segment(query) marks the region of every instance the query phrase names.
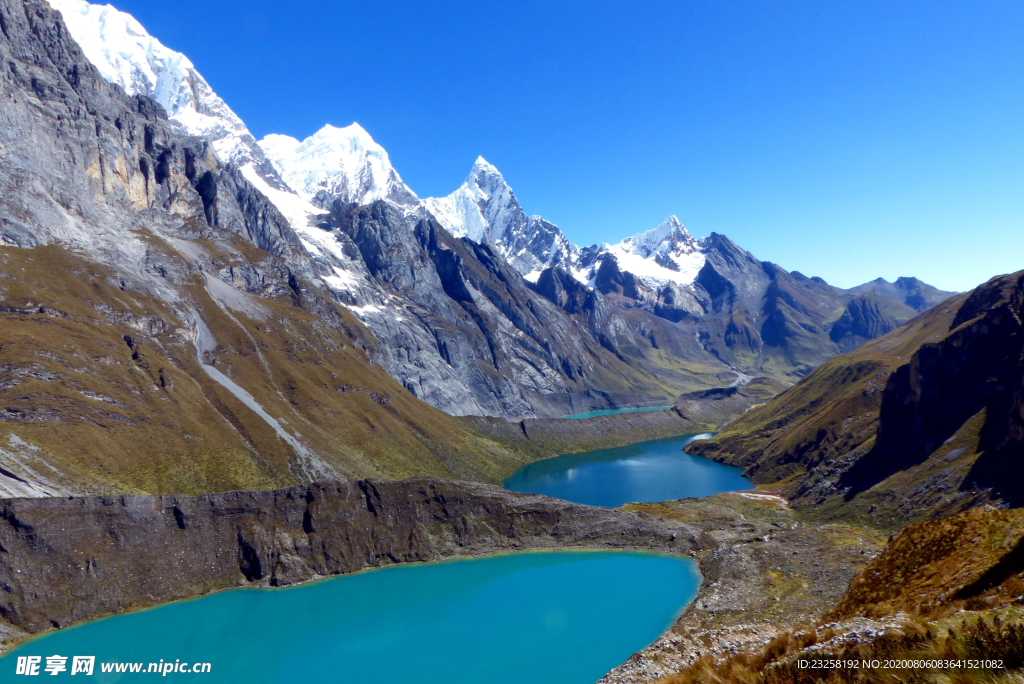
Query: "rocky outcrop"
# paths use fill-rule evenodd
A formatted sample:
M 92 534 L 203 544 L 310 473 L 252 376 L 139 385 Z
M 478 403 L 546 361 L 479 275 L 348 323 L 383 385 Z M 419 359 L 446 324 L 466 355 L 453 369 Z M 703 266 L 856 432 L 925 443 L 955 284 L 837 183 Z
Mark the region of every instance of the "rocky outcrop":
M 570 314 L 592 309 L 597 306 L 597 297 L 594 291 L 581 283 L 568 272 L 560 267 L 549 267 L 541 273 L 532 289 Z
M 851 488 L 849 498 L 897 472 L 917 466 L 951 438 L 971 418 L 981 413 L 985 418 L 978 437 L 977 451 L 982 454 L 967 477 L 967 484 L 996 490 L 1000 497 L 1016 504 L 1024 500 L 1024 487 L 1007 474 L 1017 472 L 1024 457 L 1024 328 L 1021 321 L 1024 305 L 1024 271 L 995 278 L 972 292 L 958 311 L 946 336 L 922 345 L 886 382 L 878 420 L 878 432 L 874 448 L 854 465 L 840 483 Z
M 815 507 L 819 516 L 858 516 L 887 529 L 988 503 L 1014 506 L 1024 502 L 1024 490 L 1016 477 L 1024 451 L 1024 415 L 1021 408 L 1024 391 L 1024 331 L 1021 327 L 1024 272 L 997 277 L 967 294 L 948 299 L 896 329 L 844 355 L 829 360 L 790 389 L 735 422 L 713 439 L 690 445 L 690 452 L 747 468 L 745 475 L 758 484 L 775 484 L 796 505 Z
M 110 614 L 239 586 L 284 586 L 317 578 L 399 563 L 422 562 L 514 550 L 553 548 L 608 548 L 641 549 L 694 554 L 711 542 L 692 526 L 642 514 L 583 506 L 535 495 L 514 494 L 493 486 L 415 479 L 403 481 L 332 481 L 267 492 L 233 492 L 195 497 L 141 496 L 5 500 L 0 503 L 0 583 L 6 588 L 0 597 L 0 614 L 6 622 L 31 634 Z

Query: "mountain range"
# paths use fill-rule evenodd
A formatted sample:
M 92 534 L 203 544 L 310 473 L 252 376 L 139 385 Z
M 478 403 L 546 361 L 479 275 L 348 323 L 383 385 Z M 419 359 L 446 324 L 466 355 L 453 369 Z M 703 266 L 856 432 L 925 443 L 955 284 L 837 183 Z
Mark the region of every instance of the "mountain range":
M 625 406 L 668 405 L 685 392 L 740 383 L 757 374 L 791 383 L 838 352 L 895 327 L 949 295 L 909 278 L 846 291 L 757 259 L 721 234 L 697 240 L 675 218 L 616 245 L 573 246 L 551 222 L 526 214 L 500 172 L 481 158 L 452 196 L 421 200 L 405 185 L 384 151 L 360 126 L 326 127 L 305 141 L 271 135 L 258 142 L 185 57 L 164 47 L 127 14 L 79 0 L 5 3 L 3 31 L 5 119 L 2 125 L 0 224 L 4 337 L 0 342 L 0 412 L 10 444 L 1 448 L 7 463 L 42 462 L 17 487 L 58 492 L 85 480 L 93 490 L 191 490 L 293 483 L 317 476 L 439 474 L 492 480 L 517 459 L 455 423 L 446 414 L 530 418 Z M 142 470 L 124 469 L 126 454 L 140 449 L 151 456 Z
M 154 98 L 186 133 L 210 140 L 218 157 L 256 186 L 280 210 L 317 266 L 315 270 L 337 301 L 349 307 L 383 344 L 376 361 L 413 393 L 449 413 L 515 416 L 548 415 L 596 401 L 595 406 L 643 399 L 764 374 L 791 383 L 829 357 L 890 330 L 949 295 L 909 278 L 892 284 L 879 280 L 846 291 L 760 261 L 719 234 L 696 240 L 674 215 L 655 228 L 612 245 L 575 246 L 553 223 L 526 213 L 499 170 L 478 157 L 464 183 L 447 197 L 420 199 L 402 180 L 386 153 L 358 123 L 341 129 L 328 125 L 303 141 L 272 134 L 257 143 L 241 121 L 209 87 L 185 56 L 165 48 L 127 14 L 79 0 L 54 0 L 74 38 L 106 79 L 132 93 Z M 424 302 L 381 270 L 388 259 L 388 273 L 411 266 L 395 254 L 432 262 L 412 237 L 419 222 L 433 220 L 450 235 L 488 248 L 526 281 L 504 286 L 519 294 L 466 290 L 478 311 L 466 314 L 463 304 Z M 536 313 L 519 311 L 528 295 L 525 286 L 572 314 L 584 316 L 593 352 L 600 346 L 628 368 L 610 370 L 616 380 L 589 380 L 588 361 L 538 331 L 539 318 L 522 327 Z M 374 230 L 374 244 L 365 244 L 366 232 L 337 225 L 345 204 L 366 206 L 378 202 L 387 231 Z M 438 313 L 449 323 L 467 315 L 477 323 L 457 326 L 455 337 L 435 320 Z M 396 315 L 397 302 L 415 314 Z M 510 339 L 524 335 L 532 340 L 524 345 Z M 491 305 L 477 306 L 482 294 Z M 485 271 L 496 268 L 478 259 Z
M 574 246 L 553 223 L 527 213 L 497 167 L 478 157 L 464 183 L 447 197 L 420 199 L 364 128 L 327 126 L 303 141 L 275 134 L 258 141 L 184 56 L 166 48 L 123 12 L 74 0 L 0 0 L 0 357 L 0 576 L 6 578 L 1 643 L 87 618 L 230 587 L 298 581 L 361 568 L 511 549 L 601 546 L 693 552 L 703 577 L 699 594 L 665 637 L 628 660 L 627 671 L 674 681 L 807 681 L 801 658 L 915 658 L 942 640 L 941 658 L 1020 658 L 1023 630 L 968 624 L 961 612 L 1019 607 L 1024 590 L 1024 515 L 1024 489 L 1016 477 L 1024 449 L 1024 271 L 996 277 L 968 293 L 946 293 L 910 277 L 844 289 L 757 258 L 722 234 L 696 239 L 676 217 L 615 244 Z M 544 456 L 700 431 L 718 434 L 688 445 L 687 451 L 738 466 L 760 489 L 607 510 L 486 487 Z M 672 408 L 578 420 L 544 420 L 588 410 L 638 406 Z M 890 627 L 915 611 L 900 647 Z

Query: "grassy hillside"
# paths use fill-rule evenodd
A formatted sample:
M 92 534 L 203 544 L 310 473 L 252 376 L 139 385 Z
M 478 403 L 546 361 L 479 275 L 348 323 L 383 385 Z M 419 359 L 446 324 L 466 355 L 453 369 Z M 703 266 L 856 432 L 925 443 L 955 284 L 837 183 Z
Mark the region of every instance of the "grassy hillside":
M 265 419 L 205 373 L 196 354 L 194 322 L 179 319 L 161 297 L 123 288 L 113 273 L 56 246 L 31 249 L 0 248 L 0 457 L 7 494 L 94 492 L 186 493 L 278 487 L 320 474 L 315 463 L 282 438 Z M 315 315 L 309 308 L 333 305 L 309 292 L 297 294 L 285 286 L 259 298 L 206 282 L 200 273 L 175 284 L 217 341 L 203 359 L 249 393 L 263 410 L 321 459 L 331 474 L 396 478 L 417 475 L 497 481 L 527 459 L 466 429 L 456 420 L 418 400 L 367 359 L 372 337 L 345 310 L 335 307 L 334 316 Z M 221 268 L 253 262 L 272 266 L 274 259 L 265 253 L 246 255 L 198 242 L 191 244 Z M 154 239 L 153 261 L 171 249 Z M 238 250 L 259 251 L 240 240 Z
M 692 452 L 746 468 L 753 482 L 783 495 L 817 519 L 851 518 L 889 529 L 969 508 L 987 502 L 1017 503 L 1023 494 L 1016 478 L 1005 478 L 1007 469 L 1017 467 L 1022 447 L 1020 306 L 1024 293 L 1024 273 L 997 277 L 972 292 L 949 299 L 897 329 L 850 352 L 830 360 L 782 394 L 734 422 L 713 439 L 691 445 Z

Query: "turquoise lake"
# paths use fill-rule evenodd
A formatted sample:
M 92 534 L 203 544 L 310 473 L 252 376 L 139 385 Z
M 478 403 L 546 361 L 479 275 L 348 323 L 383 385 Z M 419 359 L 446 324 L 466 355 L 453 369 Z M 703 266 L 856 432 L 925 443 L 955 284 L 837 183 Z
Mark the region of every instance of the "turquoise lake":
M 702 435 L 691 434 L 682 436 L 639 443 L 620 447 L 560 456 L 525 465 L 503 482 L 505 488 L 512 491 L 541 494 L 583 504 L 610 507 L 617 507 L 630 502 L 648 502 L 707 496 L 723 492 L 751 489 L 752 485 L 740 475 L 743 470 L 684 453 L 684 447 Z
M 283 589 L 239 589 L 83 624 L 30 641 L 0 659 L 0 681 L 23 681 L 15 673 L 17 656 L 50 656 L 68 656 L 68 678 L 73 655 L 96 655 L 95 675 L 84 680 L 103 683 L 139 681 L 140 675 L 101 673 L 101 663 L 119 661 L 211 662 L 210 674 L 169 674 L 160 681 L 183 680 L 225 683 L 344 682 L 408 681 L 422 683 L 590 684 L 658 638 L 696 594 L 700 578 L 694 562 L 683 558 L 628 552 L 543 552 L 395 567 Z M 160 676 L 141 675 L 143 682 Z
M 562 416 L 561 419 L 585 419 L 599 416 L 612 415 L 623 413 L 641 412 L 650 411 L 660 411 L 670 409 L 672 406 L 661 406 L 657 407 L 633 408 L 599 410 Z

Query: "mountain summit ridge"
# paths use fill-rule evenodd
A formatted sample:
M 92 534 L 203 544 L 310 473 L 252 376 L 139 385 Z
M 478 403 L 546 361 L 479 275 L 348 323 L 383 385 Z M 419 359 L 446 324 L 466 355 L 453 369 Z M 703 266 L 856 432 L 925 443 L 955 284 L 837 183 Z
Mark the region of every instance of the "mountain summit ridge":
M 420 199 L 393 167 L 387 153 L 358 122 L 342 128 L 328 124 L 301 141 L 288 135 L 270 134 L 257 142 L 238 115 L 216 94 L 186 56 L 163 45 L 127 12 L 81 0 L 53 0 L 52 6 L 63 14 L 70 33 L 105 79 L 122 87 L 130 95 L 141 94 L 155 99 L 187 133 L 211 140 L 219 158 L 242 168 L 248 162 L 273 189 L 289 189 L 317 207 L 327 208 L 335 198 L 358 205 L 387 200 L 406 214 L 418 217 L 429 211 L 453 235 L 491 244 L 521 273 L 534 283 L 544 268 L 559 265 L 585 284 L 594 285 L 594 259 L 580 263 L 581 248 L 569 241 L 556 224 L 525 212 L 499 169 L 478 155 L 465 181 L 448 196 Z M 674 215 L 655 228 L 623 239 L 620 243 L 596 245 L 586 248 L 591 256 L 614 257 L 622 267 L 655 287 L 671 282 L 686 285 L 692 282 L 703 262 L 698 243 Z M 669 238 L 671 245 L 659 244 Z
M 882 306 L 869 295 L 835 328 L 854 295 L 759 260 L 723 236 L 713 234 L 697 241 L 676 216 L 618 243 L 578 248 L 553 223 L 526 213 L 499 169 L 479 155 L 462 185 L 448 197 L 420 199 L 400 178 L 386 151 L 358 123 L 341 128 L 327 125 L 305 140 L 273 135 L 256 144 L 247 131 L 244 148 L 225 147 L 221 129 L 192 128 L 209 146 L 203 178 L 188 176 L 201 196 L 207 224 L 196 236 L 226 224 L 252 233 L 254 220 L 274 223 L 256 235 L 259 247 L 271 250 L 365 325 L 376 339 L 371 359 L 415 396 L 451 414 L 523 418 L 661 401 L 679 392 L 737 382 L 756 374 L 791 382 L 836 353 L 912 318 L 916 309 L 902 302 L 914 288 L 897 288 L 899 304 Z M 139 105 L 160 109 L 144 99 L 174 90 L 146 77 L 155 69 L 186 90 L 203 81 L 180 52 L 152 62 L 146 45 L 160 45 L 127 15 L 76 0 L 57 0 L 72 18 L 71 37 L 100 46 L 88 59 L 107 60 L 113 54 L 126 63 L 101 75 L 140 98 Z M 161 161 L 185 153 L 185 172 L 196 167 L 172 135 L 164 148 L 145 142 L 135 194 L 152 211 L 155 192 L 170 191 Z M 204 106 L 196 99 L 166 99 L 172 123 L 188 134 L 189 119 L 173 116 Z M 97 229 L 81 237 L 95 243 Z M 224 106 L 223 117 L 238 119 Z

